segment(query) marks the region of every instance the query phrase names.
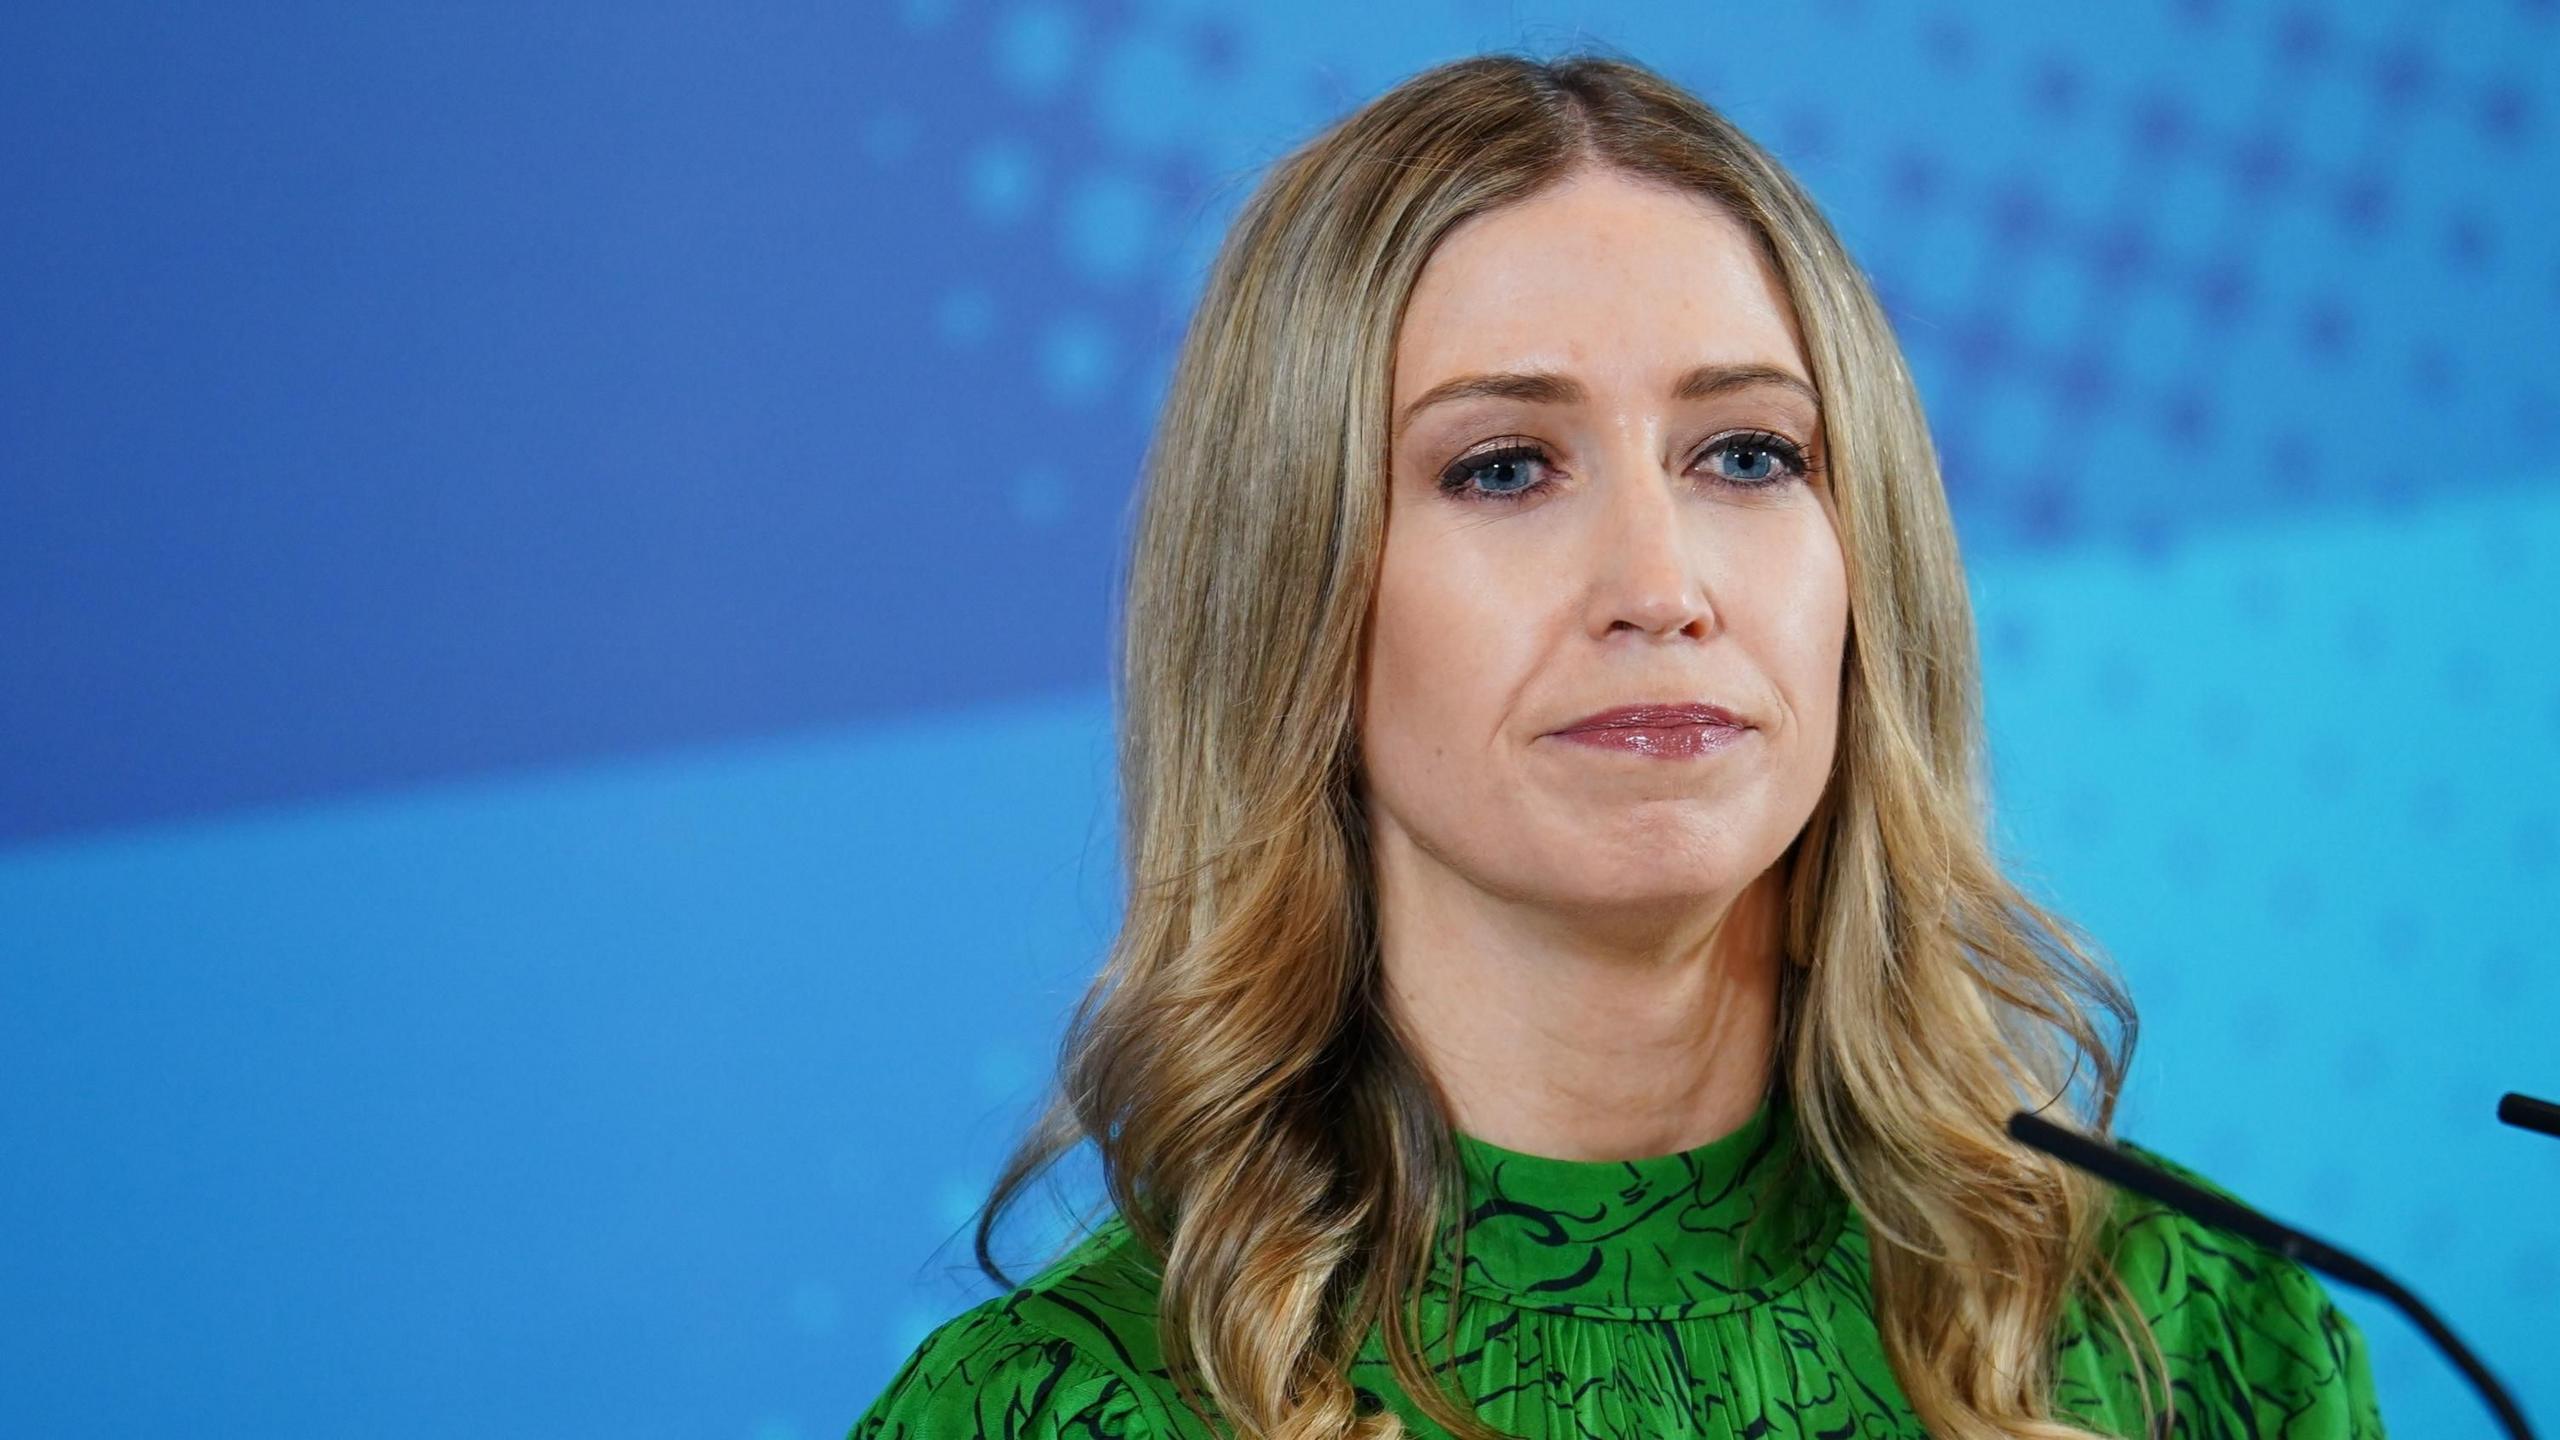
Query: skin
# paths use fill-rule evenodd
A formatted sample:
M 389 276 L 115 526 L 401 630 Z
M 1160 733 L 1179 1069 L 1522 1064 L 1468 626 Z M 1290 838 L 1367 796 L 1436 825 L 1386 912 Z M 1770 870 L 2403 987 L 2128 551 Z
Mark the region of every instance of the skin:
M 1525 1153 L 1595 1161 L 1669 1154 L 1731 1134 L 1757 1107 L 1775 1054 L 1781 857 L 1818 804 L 1835 752 L 1848 607 L 1845 569 L 1813 398 L 1768 379 L 1702 398 L 1674 399 L 1674 381 L 1699 365 L 1766 366 L 1813 387 L 1784 287 L 1743 226 L 1711 201 L 1596 168 L 1453 229 L 1420 274 L 1395 346 L 1388 528 L 1361 679 L 1361 777 L 1375 856 L 1385 999 L 1442 1087 L 1460 1131 Z M 1601 709 L 1659 699 L 1720 703 L 1754 726 L 1739 743 L 1711 756 L 1677 761 L 1590 748 L 1552 734 Z M 1544 370 L 1578 381 L 1581 399 L 1478 396 L 1407 409 L 1453 377 Z M 1774 448 L 1712 443 L 1751 430 L 1795 443 L 1811 474 Z M 1542 455 L 1485 465 L 1481 455 L 1524 440 Z M 1464 463 L 1462 492 L 1445 493 L 1440 477 Z

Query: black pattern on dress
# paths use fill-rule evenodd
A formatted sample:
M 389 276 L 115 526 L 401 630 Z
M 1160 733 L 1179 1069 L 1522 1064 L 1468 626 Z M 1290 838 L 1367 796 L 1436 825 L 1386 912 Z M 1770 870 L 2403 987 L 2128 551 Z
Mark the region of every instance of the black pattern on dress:
M 1460 1135 L 1466 1225 L 1464 1266 L 1454 1264 L 1455 1236 L 1444 1231 L 1423 1308 L 1425 1354 L 1438 1362 L 1455 1303 L 1455 1380 L 1488 1425 L 1524 1440 L 1925 1437 L 1884 1355 L 1873 1317 L 1869 1241 L 1856 1208 L 1797 1149 L 1792 1112 L 1776 1098 L 1730 1136 L 1684 1153 L 1625 1162 L 1581 1162 L 1523 1155 Z M 1038 1440 L 1044 1437 L 1198 1437 L 1212 1434 L 1178 1400 L 1154 1336 L 1154 1265 L 1116 1218 L 1024 1288 L 974 1307 L 931 1333 L 851 1431 L 853 1440 Z M 2383 1433 L 2361 1334 L 2302 1265 L 2126 1194 L 2110 1224 L 2117 1265 L 2170 1360 L 2179 1413 L 2173 1440 L 2377 1440 Z M 2074 1302 L 2057 1339 L 2059 1413 L 2101 1433 L 2135 1438 L 2141 1412 L 2131 1364 L 2113 1330 Z M 1397 1384 L 1374 1332 L 1348 1374 L 1365 1406 L 1392 1406 L 1415 1436 L 1441 1436 Z M 2185 1166 L 2172 1171 L 2227 1196 Z

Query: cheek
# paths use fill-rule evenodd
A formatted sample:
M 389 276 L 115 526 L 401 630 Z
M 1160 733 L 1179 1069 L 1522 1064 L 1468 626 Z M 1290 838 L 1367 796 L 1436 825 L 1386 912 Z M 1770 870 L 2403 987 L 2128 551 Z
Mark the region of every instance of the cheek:
M 1463 677 L 1463 660 L 1452 652 L 1462 631 L 1451 594 L 1414 558 L 1391 551 L 1382 570 L 1371 632 L 1369 726 L 1380 748 L 1401 755 L 1446 725 L 1442 707 L 1455 707 L 1451 686 Z
M 1751 551 L 1751 576 L 1742 593 L 1754 597 L 1750 622 L 1758 637 L 1754 648 L 1770 660 L 1772 676 L 1801 728 L 1818 733 L 1834 729 L 1848 614 L 1845 563 L 1834 530 L 1818 515 L 1811 524 Z
M 1499 735 L 1507 677 L 1516 673 L 1524 630 L 1503 620 L 1504 598 L 1456 554 L 1424 547 L 1391 547 L 1383 561 L 1370 631 L 1364 742 L 1380 764 L 1402 767 L 1465 764 L 1479 757 Z

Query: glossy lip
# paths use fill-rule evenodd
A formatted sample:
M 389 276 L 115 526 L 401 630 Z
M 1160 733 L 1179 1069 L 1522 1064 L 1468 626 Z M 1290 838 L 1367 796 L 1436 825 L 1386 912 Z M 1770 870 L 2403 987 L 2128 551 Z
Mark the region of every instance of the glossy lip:
M 1607 710 L 1585 717 L 1553 733 L 1566 734 L 1578 731 L 1639 728 L 1652 729 L 1710 725 L 1741 729 L 1754 728 L 1727 709 L 1702 702 L 1662 701 L 1641 703 Z

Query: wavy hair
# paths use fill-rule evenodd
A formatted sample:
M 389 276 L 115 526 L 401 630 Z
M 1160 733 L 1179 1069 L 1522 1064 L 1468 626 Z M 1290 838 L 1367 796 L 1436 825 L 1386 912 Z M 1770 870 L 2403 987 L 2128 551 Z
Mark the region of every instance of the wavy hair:
M 1108 957 L 1065 1032 L 1054 1099 L 1002 1171 L 976 1220 L 977 1263 L 1001 1285 L 990 1236 L 1026 1184 L 1081 1142 L 1097 1147 L 1108 1200 L 1162 1266 L 1158 1332 L 1185 1403 L 1252 1437 L 1383 1437 L 1402 1433 L 1393 1413 L 1363 1414 L 1345 1372 L 1373 1325 L 1407 1394 L 1455 1435 L 1494 1433 L 1432 1378 L 1418 1333 L 1421 1289 L 1458 1174 L 1447 1106 L 1379 999 L 1374 887 L 1356 757 L 1360 662 L 1382 548 L 1391 363 L 1404 307 L 1427 257 L 1453 225 L 1597 165 L 1693 193 L 1727 209 L 1763 244 L 1793 304 L 1818 390 L 1850 591 L 1839 744 L 1823 797 L 1785 856 L 1778 1047 L 1773 1074 L 1798 1112 L 1807 1157 L 1842 1187 L 1870 1228 L 1878 1326 L 1897 1379 L 1932 1433 L 1950 1437 L 2086 1437 L 2052 1415 L 2054 1346 L 2072 1294 L 2096 1299 L 2144 1376 L 2166 1375 L 2156 1341 L 2101 1251 L 2110 1199 L 2102 1186 L 2006 1138 L 2013 1108 L 2062 1106 L 2092 1131 L 2108 1130 L 2137 1032 L 2132 1002 L 2078 930 L 2007 879 L 1988 844 L 1977 645 L 1954 529 L 1917 393 L 1880 305 L 1816 205 L 1769 154 L 1709 105 L 1638 63 L 1589 53 L 1547 61 L 1494 53 L 1412 75 L 1275 164 L 1231 225 L 1183 341 L 1142 477 L 1115 661 L 1125 912 Z

